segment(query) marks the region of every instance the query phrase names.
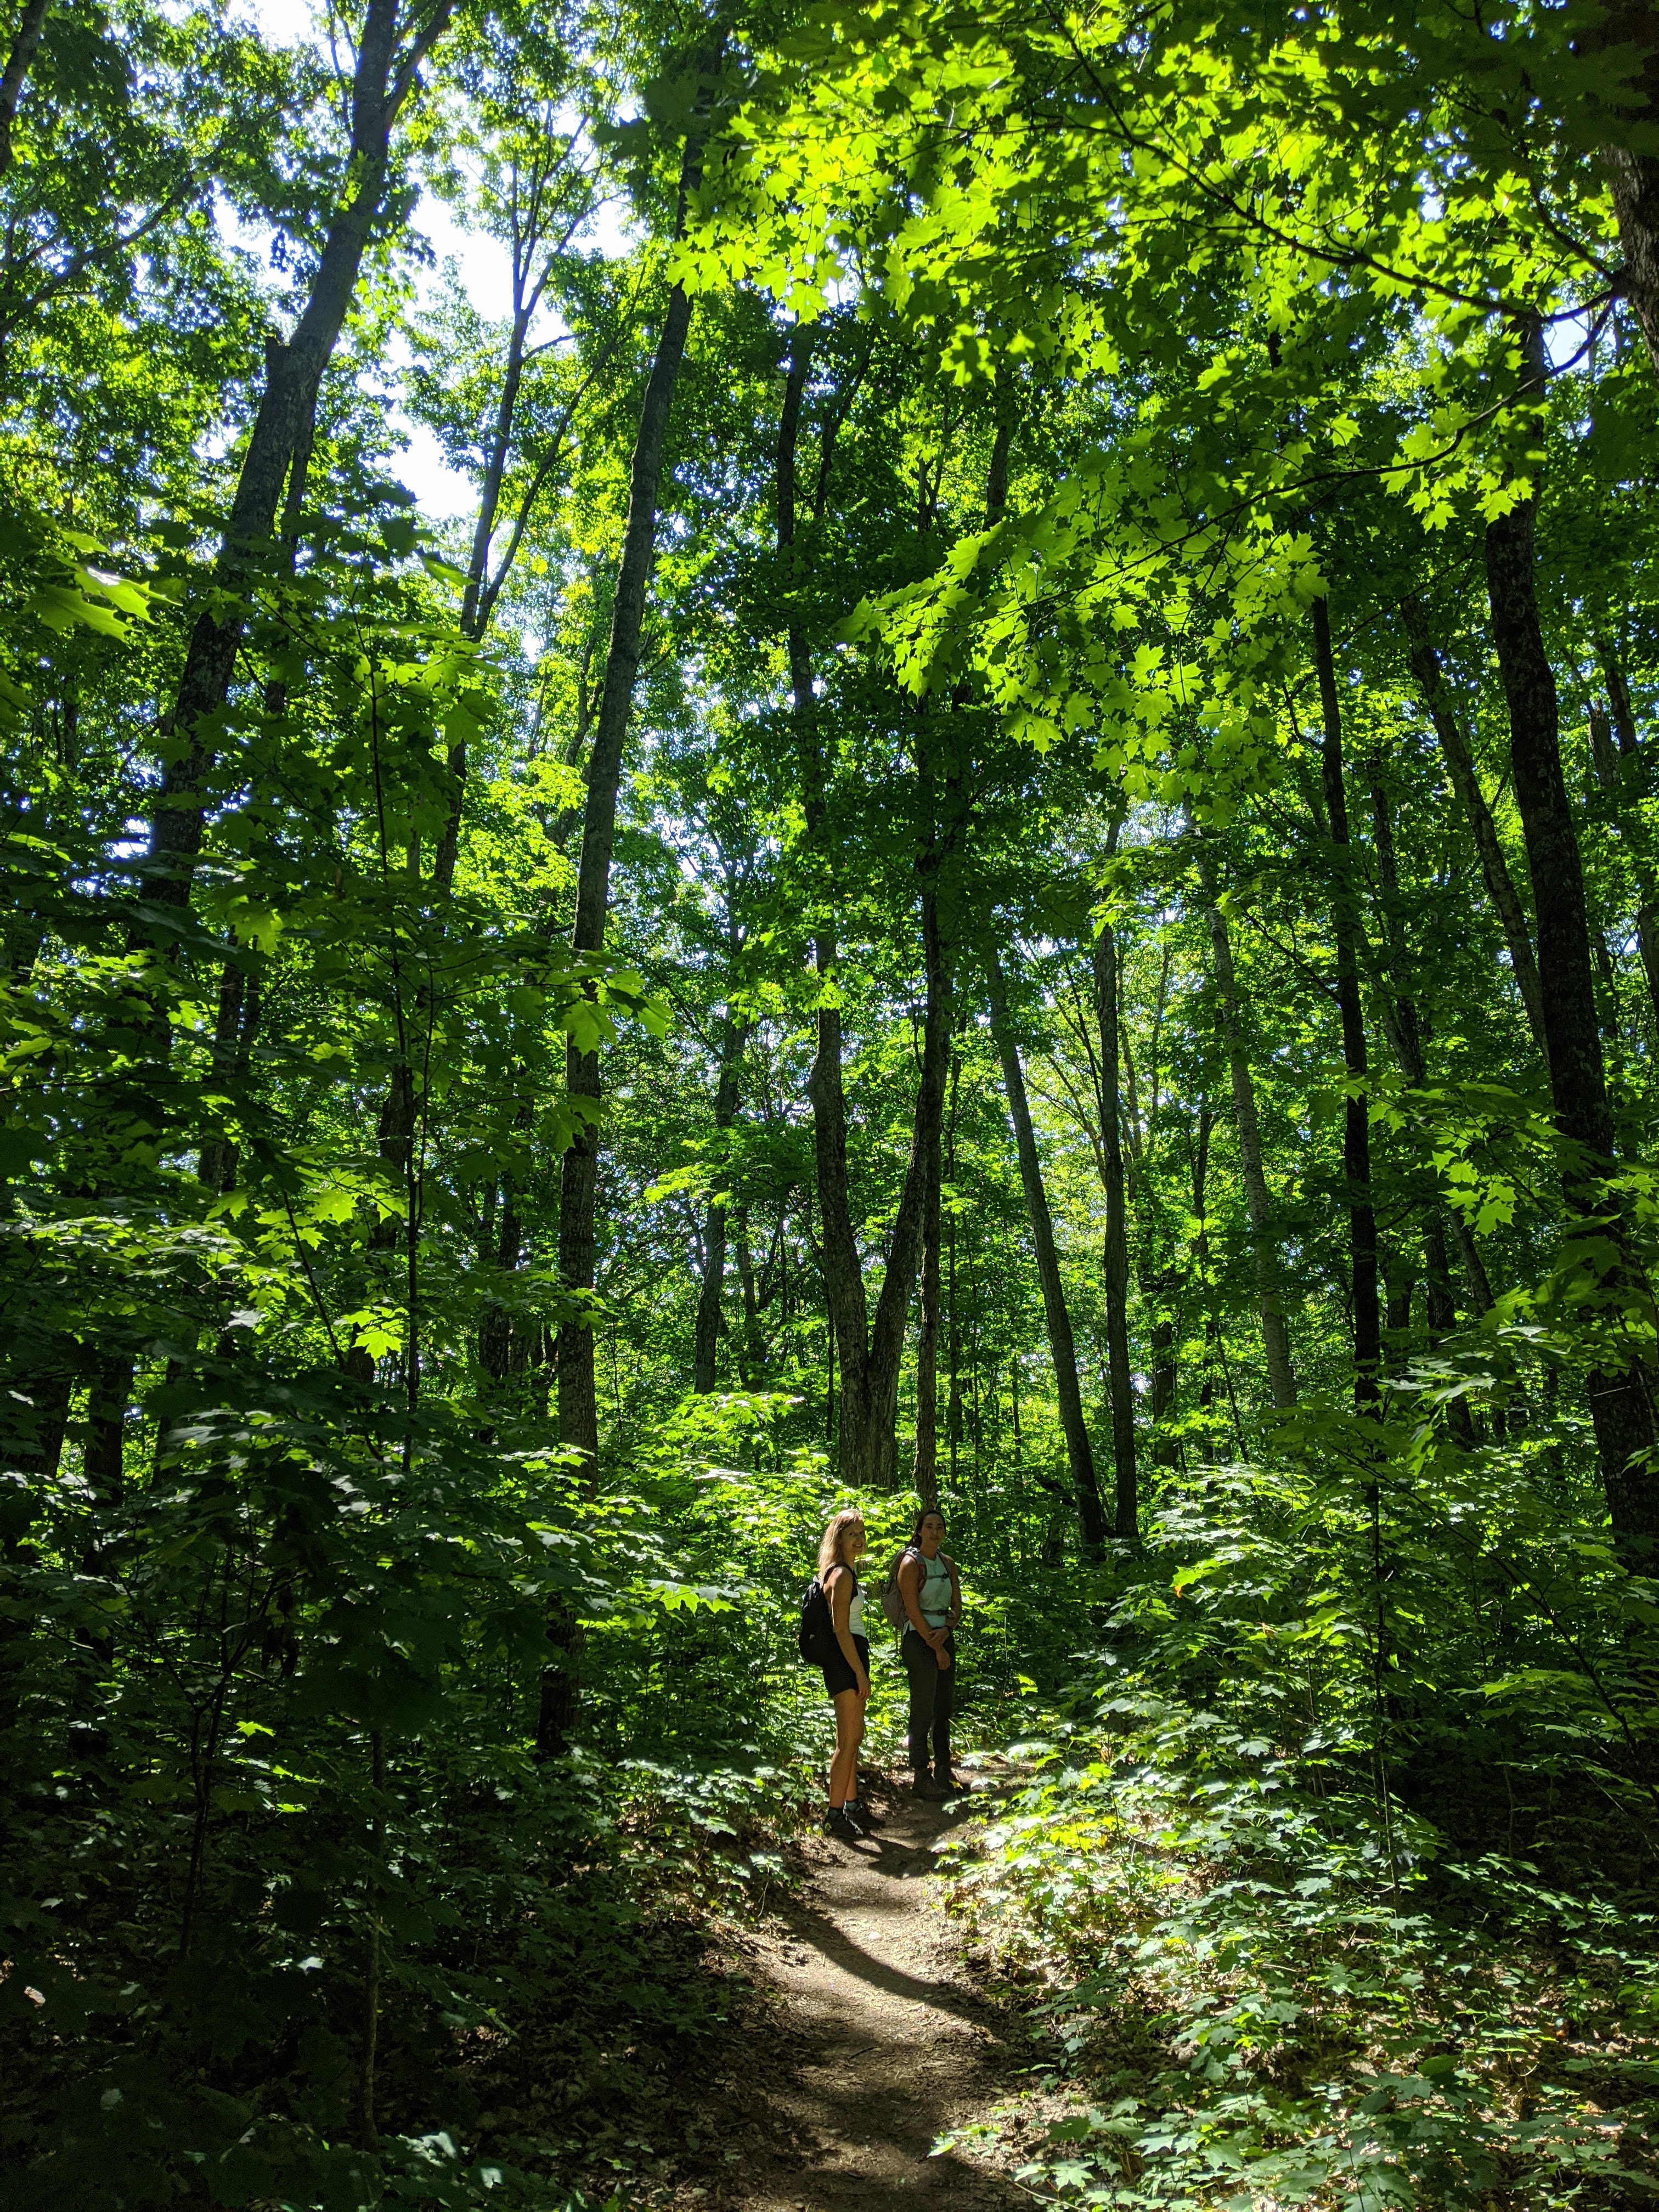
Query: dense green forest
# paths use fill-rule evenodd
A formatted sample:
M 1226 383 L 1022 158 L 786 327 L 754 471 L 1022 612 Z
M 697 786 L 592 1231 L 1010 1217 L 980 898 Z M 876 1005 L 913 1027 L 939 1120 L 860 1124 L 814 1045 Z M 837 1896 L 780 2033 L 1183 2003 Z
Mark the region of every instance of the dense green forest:
M 0 17 L 0 718 L 5 749 L 0 1530 L 0 2199 L 19 2208 L 690 2203 L 697 2083 L 736 1997 L 723 1945 L 802 1877 L 831 1724 L 794 1618 L 827 1515 L 859 1502 L 883 1565 L 921 1503 L 942 1503 L 966 1584 L 961 1726 L 1008 1778 L 960 1824 L 947 1879 L 985 1973 L 1028 2018 L 1043 2118 L 1008 2154 L 1039 2199 L 1139 2207 L 1620 2207 L 1659 2191 L 1659 1477 L 1655 1064 L 1659 1009 L 1659 14 L 1644 0 L 1345 1 L 814 0 L 350 0 L 252 19 L 233 0 L 9 0 Z M 878 1652 L 872 1753 L 900 1769 L 902 1678 Z

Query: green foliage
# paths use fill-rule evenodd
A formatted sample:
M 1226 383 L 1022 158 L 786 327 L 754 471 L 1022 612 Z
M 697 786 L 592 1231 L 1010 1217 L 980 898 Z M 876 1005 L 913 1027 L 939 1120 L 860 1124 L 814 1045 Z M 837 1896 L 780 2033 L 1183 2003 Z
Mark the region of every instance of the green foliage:
M 1014 2125 L 1038 2192 L 1099 2203 L 1614 2204 L 1652 2186 L 1653 1455 L 1611 1452 L 1589 1417 L 1620 1379 L 1652 1406 L 1659 885 L 1651 240 L 1618 164 L 1659 160 L 1645 77 L 1593 9 L 1267 11 L 830 6 L 702 21 L 673 8 L 394 9 L 406 75 L 382 161 L 347 84 L 384 9 L 283 46 L 217 9 L 115 1 L 6 23 L 17 103 L 0 170 L 0 1908 L 8 2203 L 614 2206 L 665 2185 L 687 2132 L 673 2087 L 720 2023 L 721 1937 L 788 1882 L 832 1720 L 792 1630 L 823 1520 L 856 1495 L 879 1571 L 935 1491 L 968 1584 L 960 1683 L 967 1727 L 1024 1741 L 1023 1792 L 955 1879 L 957 1902 L 1053 2032 L 1054 2066 Z M 1545 852 L 1483 577 L 1491 526 L 1524 518 L 1555 844 Z M 951 994 L 926 1358 L 896 1249 L 933 1212 L 915 1105 L 929 1001 Z M 984 988 L 996 956 L 1059 1271 L 1042 1283 Z M 1068 1357 L 1121 1539 L 1084 1557 Z M 862 1340 L 896 1316 L 891 1398 L 860 1429 Z M 471 504 L 448 525 L 420 512 L 418 425 Z M 609 911 L 601 953 L 571 950 L 580 867 Z M 897 1751 L 898 1670 L 878 1665 L 872 1748 Z M 1375 1355 L 1359 1345 L 1367 1212 L 1383 1312 Z M 672 395 L 660 343 L 678 282 L 696 296 Z M 470 247 L 428 281 L 429 192 Z M 618 557 L 655 538 L 637 639 Z M 1571 1085 L 1604 1102 L 1617 1158 L 1585 1139 Z M 598 1455 L 571 1381 L 592 1339 Z M 1279 1315 L 1292 1389 L 1273 1387 L 1265 1345 Z
M 1357 1492 L 1310 1462 L 1274 1474 L 1213 1469 L 1201 1497 L 1159 1516 L 1146 1576 L 1121 1586 L 1097 1655 L 1055 1705 L 1032 1696 L 1011 1747 L 1030 1778 L 979 1840 L 958 1849 L 951 1896 L 1000 1972 L 1032 1997 L 1051 2045 L 1039 2088 L 1001 2116 L 1000 2129 L 1030 2160 L 1024 2176 L 1067 2202 L 1133 2206 L 1358 2203 L 1565 2206 L 1654 2186 L 1656 1974 L 1651 1912 L 1637 1904 L 1650 1806 L 1653 1659 L 1647 1588 L 1628 1589 L 1590 1529 L 1566 1549 L 1555 1516 L 1541 1541 L 1537 1460 L 1492 1468 L 1479 1493 L 1444 1494 L 1444 1470 L 1417 1468 L 1406 1510 L 1462 1530 L 1451 1549 L 1387 1525 L 1386 1613 L 1370 1612 Z M 1494 1644 L 1466 1632 L 1470 1580 L 1489 1590 Z M 1577 1796 L 1594 1772 L 1602 1803 L 1589 1855 Z

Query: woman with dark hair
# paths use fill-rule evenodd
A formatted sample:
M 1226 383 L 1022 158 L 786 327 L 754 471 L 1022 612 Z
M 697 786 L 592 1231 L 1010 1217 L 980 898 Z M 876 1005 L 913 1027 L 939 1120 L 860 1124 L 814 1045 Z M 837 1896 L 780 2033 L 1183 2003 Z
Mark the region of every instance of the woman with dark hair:
M 950 1726 L 954 1707 L 954 1628 L 961 1615 L 961 1590 L 956 1563 L 942 1551 L 946 1522 L 937 1509 L 922 1512 L 897 1568 L 897 1584 L 906 1618 L 901 1641 L 901 1655 L 909 1688 L 908 1747 L 915 1792 L 918 1796 L 937 1802 L 962 1792 L 951 1767 Z M 933 1745 L 933 1764 L 929 1765 L 929 1737 Z

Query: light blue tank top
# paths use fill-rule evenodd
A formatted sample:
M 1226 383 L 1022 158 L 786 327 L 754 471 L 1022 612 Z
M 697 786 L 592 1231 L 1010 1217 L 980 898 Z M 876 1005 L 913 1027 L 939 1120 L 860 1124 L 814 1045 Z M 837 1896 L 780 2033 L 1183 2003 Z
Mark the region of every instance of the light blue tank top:
M 921 1571 L 921 1582 L 918 1595 L 918 1607 L 930 1628 L 943 1628 L 947 1625 L 952 1598 L 952 1588 L 951 1571 L 942 1553 L 929 1560 L 918 1551 L 915 1554 Z

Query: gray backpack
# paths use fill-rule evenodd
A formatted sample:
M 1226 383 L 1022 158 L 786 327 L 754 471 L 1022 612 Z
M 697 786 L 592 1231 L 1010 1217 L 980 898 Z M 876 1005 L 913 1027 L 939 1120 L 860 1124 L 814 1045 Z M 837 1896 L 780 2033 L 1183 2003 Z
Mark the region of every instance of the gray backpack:
M 917 1548 L 907 1541 L 892 1560 L 880 1590 L 879 1601 L 883 1614 L 890 1626 L 901 1630 L 908 1624 L 908 1617 L 897 1579 L 898 1570 L 904 1559 Z

